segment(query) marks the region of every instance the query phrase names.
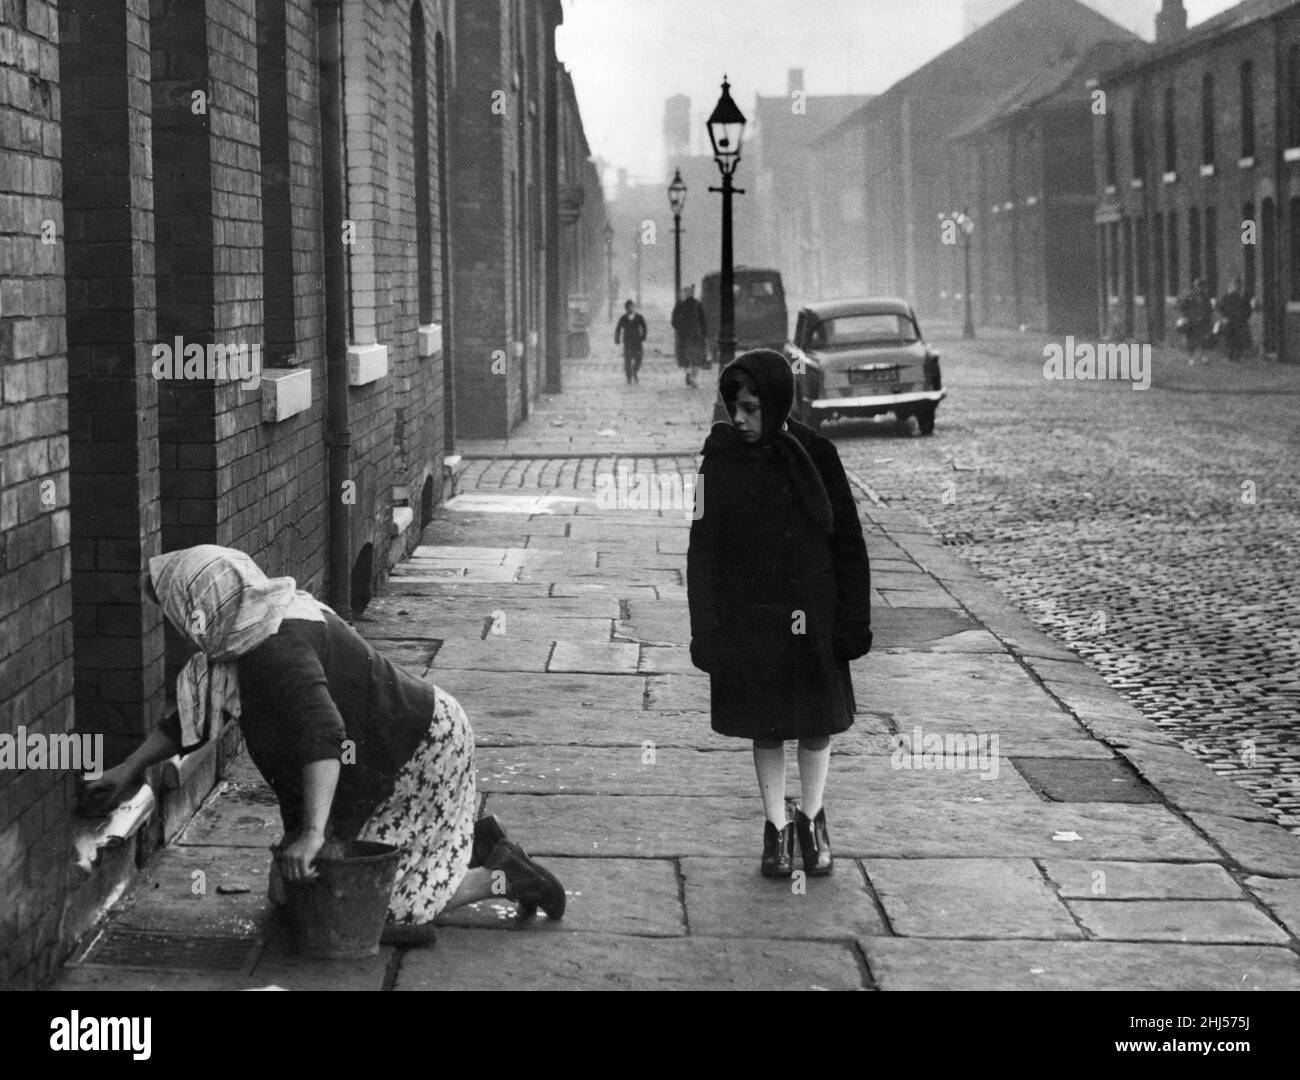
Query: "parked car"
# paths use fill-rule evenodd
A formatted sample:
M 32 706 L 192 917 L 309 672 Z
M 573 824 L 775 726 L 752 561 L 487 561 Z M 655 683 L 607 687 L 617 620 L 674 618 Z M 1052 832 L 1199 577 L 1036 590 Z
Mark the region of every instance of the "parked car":
M 808 305 L 798 312 L 793 340 L 785 348 L 795 374 L 796 389 L 795 416 L 816 430 L 828 419 L 892 414 L 901 422 L 915 416 L 922 435 L 933 434 L 937 404 L 946 396 L 941 384 L 939 355 L 925 343 L 912 307 L 904 300 L 892 298 L 866 298 L 823 301 Z
M 781 275 L 777 270 L 738 266 L 733 271 L 734 318 L 737 353 L 752 348 L 763 347 L 781 351 L 788 340 L 789 321 Z M 703 278 L 700 297 L 706 316 L 711 352 L 716 344 L 719 325 L 720 274 L 712 271 Z

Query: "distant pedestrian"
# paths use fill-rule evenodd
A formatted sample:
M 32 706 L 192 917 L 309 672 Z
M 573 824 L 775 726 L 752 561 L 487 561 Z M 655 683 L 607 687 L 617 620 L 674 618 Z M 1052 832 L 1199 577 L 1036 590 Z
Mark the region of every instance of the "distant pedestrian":
M 615 344 L 622 343 L 625 376 L 628 384 L 639 383 L 638 373 L 642 363 L 643 345 L 648 333 L 644 318 L 636 311 L 636 304 L 631 298 L 625 302 L 625 313 L 620 319 L 616 327 Z
M 697 369 L 704 365 L 706 357 L 707 323 L 703 306 L 694 296 L 694 287 L 688 285 L 682 289 L 681 297 L 672 312 L 671 321 L 676 336 L 677 358 L 678 365 L 686 371 L 686 385 L 693 387 L 697 385 Z
M 1249 322 L 1252 309 L 1252 299 L 1243 294 L 1241 278 L 1237 277 L 1233 280 L 1228 291 L 1219 302 L 1219 311 L 1224 324 L 1223 333 L 1230 361 L 1238 361 L 1243 353 L 1249 350 L 1252 344 Z
M 756 772 L 766 817 L 761 873 L 768 877 L 791 876 L 796 832 L 806 874 L 823 876 L 833 869 L 823 799 L 830 756 L 830 738 L 853 724 L 855 703 L 848 662 L 866 654 L 871 647 L 870 569 L 857 508 L 835 445 L 790 417 L 795 384 L 789 364 L 779 352 L 760 348 L 744 353 L 722 371 L 719 388 L 731 422 L 715 424 L 705 443 L 696 495 L 700 516 L 692 523 L 687 558 L 692 664 L 710 675 L 712 728 L 720 734 L 752 740 Z M 803 799 L 795 822 L 786 822 L 785 740 L 798 740 L 798 764 Z
M 1186 345 L 1189 356 L 1189 363 L 1194 362 L 1198 352 L 1206 348 L 1213 323 L 1213 310 L 1209 293 L 1202 280 L 1196 279 L 1189 290 L 1179 299 L 1180 325 L 1186 337 Z

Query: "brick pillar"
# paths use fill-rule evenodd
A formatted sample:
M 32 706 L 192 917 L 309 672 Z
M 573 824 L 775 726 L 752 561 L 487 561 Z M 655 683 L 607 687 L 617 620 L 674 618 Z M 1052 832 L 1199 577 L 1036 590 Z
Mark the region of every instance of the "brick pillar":
M 63 4 L 60 13 L 64 153 L 63 157 L 71 447 L 71 488 L 77 727 L 105 734 L 107 759 L 117 761 L 159 720 L 163 705 L 161 611 L 141 598 L 138 578 L 160 546 L 157 388 L 149 372 L 155 325 L 150 170 L 148 0 L 76 0 Z

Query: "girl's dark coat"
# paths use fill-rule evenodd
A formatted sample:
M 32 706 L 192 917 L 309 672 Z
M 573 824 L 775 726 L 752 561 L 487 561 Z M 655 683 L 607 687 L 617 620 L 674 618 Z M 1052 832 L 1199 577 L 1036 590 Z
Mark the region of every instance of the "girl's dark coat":
M 806 450 L 821 477 L 834 513 L 833 533 L 827 536 L 802 509 L 785 466 L 770 444 L 745 445 L 728 425 L 717 424 L 705 445 L 697 503 L 703 512 L 692 524 L 688 554 L 688 593 L 695 657 L 710 674 L 712 728 L 722 734 L 762 741 L 836 734 L 852 725 L 855 702 L 847 661 L 835 658 L 835 631 L 847 627 L 863 630 L 870 621 L 869 564 L 856 506 L 834 444 L 791 419 L 787 428 Z

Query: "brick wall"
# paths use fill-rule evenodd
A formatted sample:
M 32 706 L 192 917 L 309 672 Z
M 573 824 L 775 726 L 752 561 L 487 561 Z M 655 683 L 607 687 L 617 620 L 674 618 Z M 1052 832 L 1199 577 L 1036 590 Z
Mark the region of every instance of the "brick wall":
M 66 228 L 60 203 L 59 71 L 56 15 L 53 5 L 36 0 L 5 0 L 0 25 L 0 443 L 5 449 L 0 476 L 0 678 L 0 733 L 15 734 L 20 725 L 45 734 L 72 729 L 73 721 L 72 613 L 63 239 Z M 66 870 L 50 840 L 50 831 L 63 817 L 70 793 L 68 775 L 53 771 L 7 772 L 0 772 L 0 984 L 50 970 L 55 961 L 59 912 L 67 887 Z

